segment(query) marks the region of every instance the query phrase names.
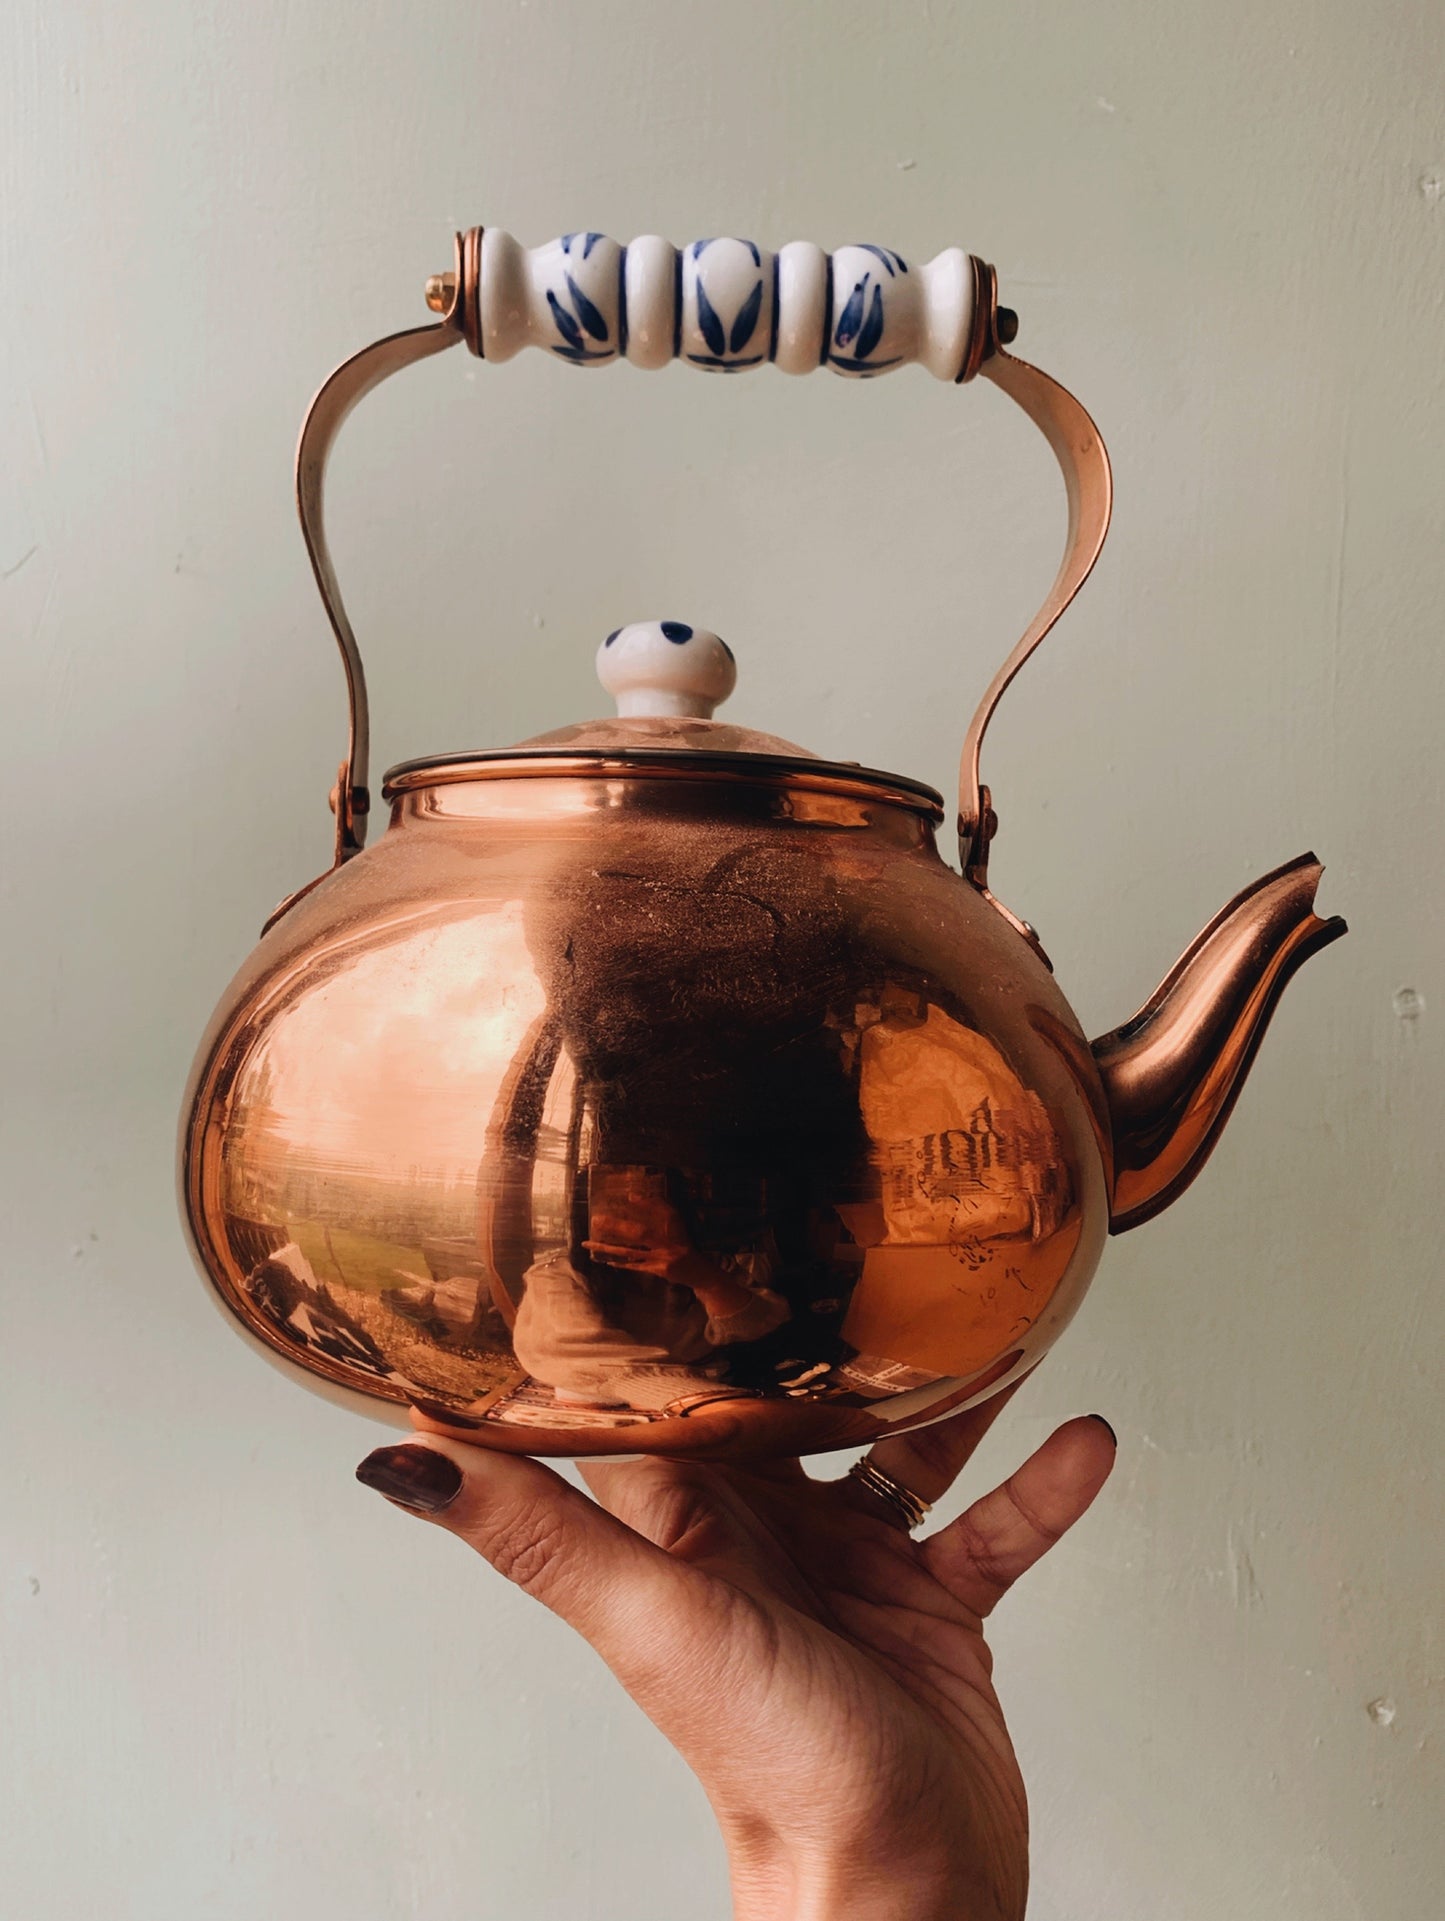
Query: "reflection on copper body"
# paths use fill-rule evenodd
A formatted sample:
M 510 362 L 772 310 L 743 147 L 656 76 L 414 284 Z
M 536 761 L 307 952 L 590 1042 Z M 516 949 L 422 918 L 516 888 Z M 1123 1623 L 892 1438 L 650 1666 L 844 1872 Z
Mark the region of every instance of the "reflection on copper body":
M 1319 869 L 1298 862 L 1221 916 L 1137 1021 L 1099 1045 L 1100 1071 L 1047 966 L 935 851 L 935 805 L 897 794 L 818 817 L 819 762 L 799 797 L 784 782 L 719 779 L 684 755 L 666 778 L 586 770 L 469 782 L 408 775 L 380 843 L 330 876 L 274 926 L 232 987 L 203 1046 L 187 1113 L 184 1195 L 200 1258 L 235 1317 L 275 1355 L 374 1403 L 424 1403 L 478 1438 L 532 1452 L 821 1450 L 912 1425 L 1000 1386 L 1035 1363 L 1069 1320 L 1094 1269 L 1108 1224 L 1128 1225 L 1182 1183 L 1209 1146 L 1287 971 L 1332 931 L 1308 912 Z
M 1283 987 L 1302 961 L 1345 930 L 1312 912 L 1320 865 L 1306 855 L 1241 893 L 1203 932 L 1137 1016 L 1090 1048 L 1031 930 L 988 891 L 987 854 L 997 819 L 977 772 L 980 741 L 1000 694 L 1086 578 L 1109 524 L 1109 463 L 1092 420 L 1062 387 L 1001 351 L 993 272 L 974 263 L 981 298 L 963 376 L 982 371 L 1025 408 L 1057 454 L 1071 504 L 1066 556 L 1048 600 L 984 696 L 965 745 L 960 813 L 964 873 L 946 868 L 934 843 L 943 803 L 916 781 L 813 759 L 765 736 L 698 719 L 629 720 L 564 730 L 522 749 L 410 763 L 389 776 L 390 827 L 369 850 L 365 679 L 324 541 L 321 492 L 330 442 L 350 409 L 380 378 L 475 333 L 479 229 L 459 239 L 455 275 L 431 291 L 445 318 L 355 355 L 319 391 L 298 448 L 297 492 L 308 549 L 346 668 L 351 730 L 336 792 L 335 867 L 279 907 L 202 1039 L 181 1123 L 181 1204 L 199 1263 L 240 1328 L 309 1385 L 403 1420 L 410 1404 L 491 1447 L 554 1454 L 811 1452 L 871 1441 L 988 1396 L 1035 1365 L 1070 1320 L 1107 1236 L 1145 1220 L 1181 1192 L 1208 1156 Z
M 693 768 L 670 779 L 567 776 L 409 787 L 394 798 L 391 830 L 278 921 L 234 987 L 203 1050 L 184 1180 L 199 1250 L 233 1312 L 276 1353 L 344 1386 L 402 1405 L 418 1399 L 516 1435 L 529 1450 L 615 1451 L 715 1445 L 720 1436 L 816 1449 L 924 1417 L 971 1381 L 1027 1367 L 1066 1322 L 1100 1249 L 1108 1208 L 1094 1128 L 1070 1070 L 1027 1018 L 1033 1003 L 1071 1019 L 1048 971 L 935 853 L 931 802 L 842 809 L 845 826 L 793 806 L 784 786 L 715 781 Z

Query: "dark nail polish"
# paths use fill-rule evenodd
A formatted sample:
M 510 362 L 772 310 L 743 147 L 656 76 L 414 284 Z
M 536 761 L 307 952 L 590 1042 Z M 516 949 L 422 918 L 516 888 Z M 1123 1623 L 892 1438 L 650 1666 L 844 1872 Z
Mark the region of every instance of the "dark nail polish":
M 1103 1415 L 1095 1413 L 1088 1417 L 1104 1426 L 1115 1446 L 1118 1447 L 1118 1437 L 1113 1427 Z
M 356 1469 L 357 1480 L 401 1505 L 419 1513 L 428 1514 L 444 1510 L 458 1496 L 464 1480 L 460 1469 L 445 1455 L 433 1448 L 414 1443 L 381 1447 L 366 1457 Z

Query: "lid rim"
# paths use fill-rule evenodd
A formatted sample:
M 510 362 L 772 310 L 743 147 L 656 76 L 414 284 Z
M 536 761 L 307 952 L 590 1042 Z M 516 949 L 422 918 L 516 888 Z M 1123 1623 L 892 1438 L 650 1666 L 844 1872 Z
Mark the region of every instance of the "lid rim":
M 855 794 L 862 791 L 943 819 L 945 806 L 941 794 L 923 781 L 858 764 L 721 750 L 630 747 L 587 748 L 525 747 L 505 749 L 479 750 L 410 759 L 390 767 L 382 779 L 384 800 L 426 786 L 505 777 L 509 773 L 522 778 L 615 775 L 691 778 L 802 787 Z

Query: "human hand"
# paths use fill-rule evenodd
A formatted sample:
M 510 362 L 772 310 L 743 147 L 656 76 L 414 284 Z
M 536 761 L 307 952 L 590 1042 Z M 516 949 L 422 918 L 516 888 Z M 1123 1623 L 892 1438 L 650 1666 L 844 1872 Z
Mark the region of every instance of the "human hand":
M 583 1465 L 593 1502 L 538 1461 L 471 1447 L 429 1431 L 368 1456 L 357 1476 L 398 1503 L 450 1530 L 584 1635 L 699 1777 L 721 1826 L 730 1857 L 736 1921 L 1015 1921 L 1025 1912 L 1029 1830 L 1024 1787 L 995 1692 L 983 1624 L 999 1599 L 1089 1506 L 1114 1464 L 1114 1435 L 1098 1416 L 1065 1424 L 1007 1480 L 932 1537 L 914 1542 L 890 1506 L 853 1477 L 816 1482 L 796 1460 L 724 1467 L 663 1458 Z M 926 1501 L 948 1489 L 1009 1395 L 924 1429 L 878 1443 L 868 1459 Z
M 708 1339 L 716 1343 L 759 1338 L 789 1318 L 788 1304 L 772 1290 L 749 1287 L 693 1247 L 681 1210 L 668 1198 L 656 1195 L 631 1195 L 624 1201 L 595 1199 L 590 1216 L 591 1237 L 582 1243 L 591 1258 L 610 1266 L 648 1275 L 691 1290 L 710 1317 Z
M 695 1255 L 681 1211 L 671 1200 L 661 1196 L 641 1194 L 619 1199 L 605 1197 L 594 1200 L 590 1213 L 589 1236 L 582 1245 L 593 1258 L 605 1264 L 669 1279 Z

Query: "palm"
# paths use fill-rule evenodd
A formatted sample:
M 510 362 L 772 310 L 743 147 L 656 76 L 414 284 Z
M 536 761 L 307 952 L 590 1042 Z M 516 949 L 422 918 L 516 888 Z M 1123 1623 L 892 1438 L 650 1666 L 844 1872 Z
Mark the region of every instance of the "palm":
M 806 1818 L 846 1836 L 862 1808 L 906 1852 L 910 1833 L 935 1834 L 939 1820 L 969 1819 L 968 1851 L 984 1849 L 1005 1870 L 1021 1863 L 1027 1828 L 1023 1787 L 996 1695 L 981 1615 L 930 1567 L 928 1546 L 910 1540 L 853 1481 L 816 1482 L 795 1461 L 762 1470 L 704 1469 L 661 1461 L 589 1472 L 588 1481 L 618 1518 L 709 1578 L 691 1611 L 671 1624 L 671 1657 L 694 1678 L 699 1696 L 670 1680 L 656 1695 L 640 1676 L 634 1691 L 719 1800 L 733 1806 L 741 1790 L 777 1814 L 796 1792 L 798 1742 L 829 1758 L 826 1807 L 810 1787 Z
M 425 1439 L 463 1471 L 435 1517 L 580 1630 L 698 1775 L 719 1817 L 732 1859 L 739 1914 L 796 1912 L 775 1863 L 826 1860 L 840 1892 L 808 1913 L 900 1912 L 896 1901 L 870 1907 L 859 1889 L 929 1888 L 930 1898 L 908 1895 L 907 1913 L 1019 1917 L 1027 1886 L 1027 1816 L 1023 1785 L 995 1691 L 983 1624 L 996 1601 L 1087 1507 L 1112 1467 L 1114 1443 L 1104 1424 L 1084 1418 L 1065 1425 L 1005 1483 L 925 1541 L 913 1542 L 886 1504 L 857 1480 L 813 1481 L 796 1460 L 743 1468 L 660 1459 L 584 1466 L 596 1506 L 538 1462 L 486 1453 L 430 1431 Z M 1008 1396 L 915 1433 L 879 1442 L 868 1458 L 927 1502 L 949 1488 Z

